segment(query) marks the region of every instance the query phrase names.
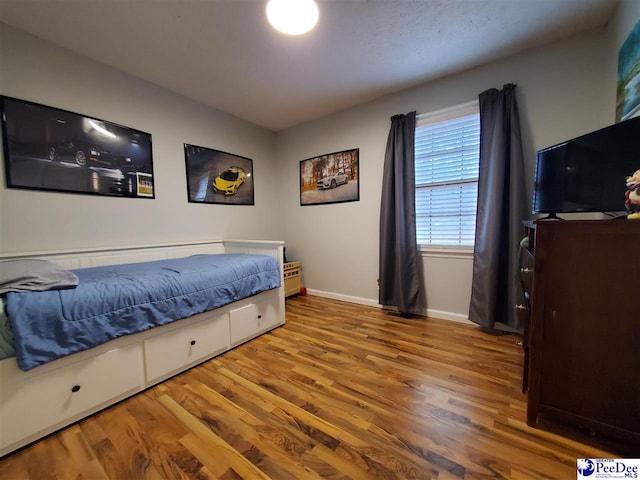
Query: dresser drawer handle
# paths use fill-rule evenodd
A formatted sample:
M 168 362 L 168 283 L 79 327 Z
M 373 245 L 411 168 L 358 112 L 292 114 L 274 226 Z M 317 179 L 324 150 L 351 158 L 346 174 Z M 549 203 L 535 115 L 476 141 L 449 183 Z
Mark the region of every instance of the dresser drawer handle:
M 520 269 L 521 273 L 532 273 L 533 271 L 533 269 L 527 267 L 523 267 Z
M 196 340 L 191 340 L 190 343 L 191 346 L 194 346 L 196 344 Z
M 79 391 L 81 387 L 78 385 L 74 385 L 71 389 L 72 392 L 75 393 Z
M 258 315 L 257 318 L 260 319 L 262 318 L 262 315 Z
M 522 310 L 526 310 L 527 308 L 527 307 L 521 304 L 517 304 L 515 307 L 517 308 L 515 309 Z

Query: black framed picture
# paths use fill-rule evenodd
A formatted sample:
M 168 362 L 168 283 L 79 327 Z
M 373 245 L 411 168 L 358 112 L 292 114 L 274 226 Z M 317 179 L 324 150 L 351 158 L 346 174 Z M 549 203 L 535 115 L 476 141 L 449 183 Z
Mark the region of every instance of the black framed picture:
M 359 201 L 359 148 L 309 158 L 300 162 L 300 206 Z
M 7 188 L 14 188 L 126 197 L 155 198 L 151 134 L 103 120 L 56 108 L 10 97 L 2 96 L 0 100 L 6 180 Z
M 184 144 L 188 197 L 188 202 L 199 203 L 241 205 L 254 205 L 254 198 L 253 165 L 252 159 L 205 147 Z

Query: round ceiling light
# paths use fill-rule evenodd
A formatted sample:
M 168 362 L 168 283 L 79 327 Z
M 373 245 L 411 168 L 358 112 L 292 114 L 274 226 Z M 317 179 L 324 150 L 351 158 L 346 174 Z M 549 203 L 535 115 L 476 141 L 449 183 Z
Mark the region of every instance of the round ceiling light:
M 281 32 L 290 35 L 301 35 L 313 29 L 317 22 L 319 17 L 319 13 L 318 8 L 314 0 L 269 0 L 266 9 L 266 14 L 268 19 L 272 26 Z

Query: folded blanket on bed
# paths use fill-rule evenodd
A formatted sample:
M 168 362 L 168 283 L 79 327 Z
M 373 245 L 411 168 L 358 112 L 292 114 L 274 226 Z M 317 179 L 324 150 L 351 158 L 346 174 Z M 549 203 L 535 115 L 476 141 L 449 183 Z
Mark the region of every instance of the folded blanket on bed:
M 33 259 L 22 259 L 20 260 L 10 260 L 0 262 L 0 295 L 9 292 L 55 290 L 65 288 L 73 288 L 77 286 L 78 280 L 76 276 L 72 273 L 51 262 L 45 260 Z
M 185 258 L 72 270 L 79 279 L 77 289 L 55 291 L 7 293 L 7 311 L 13 332 L 18 366 L 24 371 L 60 357 L 93 347 L 121 336 L 131 334 L 210 310 L 279 286 L 281 282 L 280 266 L 275 258 L 264 255 L 234 254 L 196 255 Z

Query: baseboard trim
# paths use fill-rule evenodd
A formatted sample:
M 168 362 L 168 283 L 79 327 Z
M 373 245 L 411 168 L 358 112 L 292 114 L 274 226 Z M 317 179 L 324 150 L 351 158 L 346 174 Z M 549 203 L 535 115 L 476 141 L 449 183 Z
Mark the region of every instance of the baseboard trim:
M 375 307 L 382 308 L 382 307 L 377 300 L 361 297 L 352 296 L 330 292 L 312 289 L 307 289 L 307 294 L 346 302 Z M 429 317 L 452 321 L 463 323 L 470 325 L 477 325 L 469 320 L 466 315 L 439 310 L 432 309 L 428 309 L 422 313 Z
M 432 309 L 427 309 L 426 314 L 429 318 L 430 317 L 462 323 L 470 325 L 477 325 L 468 319 L 466 315 L 450 312 Z
M 337 300 L 358 304 L 375 307 L 381 307 L 377 300 L 340 294 L 324 291 L 312 289 L 307 289 L 307 294 Z

